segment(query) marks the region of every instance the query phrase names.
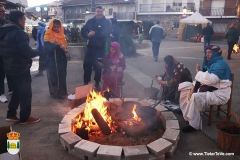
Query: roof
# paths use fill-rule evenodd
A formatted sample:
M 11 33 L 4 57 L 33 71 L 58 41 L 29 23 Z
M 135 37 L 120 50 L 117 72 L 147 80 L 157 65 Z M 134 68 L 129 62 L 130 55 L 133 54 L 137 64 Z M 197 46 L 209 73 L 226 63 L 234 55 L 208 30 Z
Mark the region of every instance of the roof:
M 195 24 L 205 24 L 209 22 L 210 23 L 212 22 L 202 16 L 199 12 L 196 11 L 195 13 L 188 17 L 184 19 L 180 20 L 180 23 Z
M 25 12 L 29 12 L 32 13 L 37 12 L 36 9 L 36 7 L 41 7 L 42 8 L 47 7 L 49 12 L 49 8 L 47 4 L 42 4 L 42 5 L 31 7 L 26 8 L 25 11 Z M 46 12 L 47 11 L 42 10 L 42 12 Z
M 27 0 L 8 0 L 8 1 L 13 3 L 16 4 L 23 5 L 21 6 L 27 7 L 28 5 L 28 4 Z
M 79 0 L 81 1 L 77 0 L 64 0 L 62 4 L 63 4 L 62 7 L 72 6 L 75 5 L 73 6 L 80 5 L 87 5 L 91 4 L 92 0 Z M 107 4 L 130 4 L 135 3 L 135 0 L 130 0 L 126 1 L 122 0 L 95 0 L 96 5 Z

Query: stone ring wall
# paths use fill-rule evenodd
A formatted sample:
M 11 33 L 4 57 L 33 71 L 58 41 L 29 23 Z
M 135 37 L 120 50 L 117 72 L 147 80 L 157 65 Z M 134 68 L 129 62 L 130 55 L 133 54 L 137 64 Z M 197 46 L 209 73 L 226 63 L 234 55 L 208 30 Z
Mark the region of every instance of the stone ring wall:
M 163 115 L 166 120 L 166 130 L 162 137 L 152 142 L 147 145 L 125 146 L 115 146 L 103 145 L 89 141 L 83 139 L 74 133 L 72 131 L 72 125 L 79 114 L 83 111 L 87 104 L 85 103 L 73 109 L 66 114 L 59 125 L 58 132 L 60 139 L 61 144 L 68 153 L 77 157 L 83 160 L 136 160 L 134 159 L 141 160 L 163 160 L 167 157 L 172 157 L 174 152 L 176 149 L 180 136 L 179 123 L 177 119 L 173 113 L 168 111 L 163 105 L 159 105 L 155 108 Z M 110 99 L 108 103 L 123 103 L 120 99 L 116 98 L 114 99 Z M 124 101 L 138 101 L 138 99 L 134 98 L 125 98 Z M 149 104 L 149 102 L 145 100 L 138 102 Z

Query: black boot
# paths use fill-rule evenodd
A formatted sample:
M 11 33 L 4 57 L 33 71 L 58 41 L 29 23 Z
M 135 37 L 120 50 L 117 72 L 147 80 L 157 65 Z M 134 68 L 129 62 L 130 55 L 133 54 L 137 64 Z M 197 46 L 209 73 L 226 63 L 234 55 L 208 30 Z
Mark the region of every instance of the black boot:
M 99 86 L 99 82 L 96 81 L 95 83 L 95 87 L 96 91 L 101 91 L 100 84 Z
M 187 133 L 191 132 L 196 131 L 196 129 L 189 125 L 183 128 L 182 129 L 183 132 Z

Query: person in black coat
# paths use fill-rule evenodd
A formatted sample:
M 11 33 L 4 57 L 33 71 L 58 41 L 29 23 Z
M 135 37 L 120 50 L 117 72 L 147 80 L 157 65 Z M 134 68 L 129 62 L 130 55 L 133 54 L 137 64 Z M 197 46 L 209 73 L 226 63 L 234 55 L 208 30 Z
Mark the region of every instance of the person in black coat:
M 203 29 L 202 34 L 203 36 L 204 34 L 204 54 L 206 50 L 206 44 L 208 43 L 209 46 L 211 41 L 211 36 L 214 34 L 214 30 L 213 29 L 210 25 L 210 23 L 207 23 L 207 26 Z
M 35 41 L 37 41 L 37 32 L 38 30 L 36 26 L 34 26 L 32 30 L 32 36 Z
M 96 7 L 95 15 L 94 17 L 88 20 L 81 30 L 81 34 L 86 40 L 87 38 L 87 47 L 84 59 L 83 70 L 84 68 L 84 85 L 87 85 L 91 80 L 92 67 L 95 71 L 94 81 L 95 79 L 95 86 L 97 90 L 100 90 L 99 82 L 101 81 L 101 77 L 102 71 L 101 67 L 98 64 L 98 62 L 102 62 L 103 58 L 105 55 L 105 49 L 106 41 L 110 34 L 110 26 L 109 22 L 105 17 L 103 14 L 103 9 L 100 5 Z
M 0 48 L 2 49 L 1 56 L 3 57 L 4 67 L 5 74 L 11 77 L 13 85 L 13 93 L 10 102 L 8 106 L 7 116 L 6 120 L 12 122 L 16 122 L 20 120 L 17 118 L 17 110 L 20 103 L 20 119 L 21 124 L 35 123 L 41 120 L 38 118 L 34 118 L 30 116 L 31 112 L 32 91 L 31 86 L 31 80 L 30 69 L 32 60 L 30 59 L 38 55 L 38 51 L 32 49 L 29 45 L 29 39 L 28 35 L 24 31 L 24 29 L 26 18 L 23 12 L 19 11 L 12 11 L 9 15 L 10 23 L 1 28 L 0 29 Z
M 234 45 L 238 43 L 239 38 L 239 34 L 236 28 L 237 28 L 237 24 L 235 23 L 231 25 L 228 30 L 225 36 L 226 39 L 227 37 L 228 47 L 228 58 L 226 59 L 231 60 L 231 56 Z
M 8 93 L 9 95 L 12 94 L 13 87 L 11 82 L 12 81 L 10 77 L 5 74 L 4 69 L 3 59 L 1 55 L 0 58 L 0 102 L 5 103 L 9 102 L 8 101 L 5 94 L 5 87 L 4 80 L 6 76 L 8 87 Z M 8 23 L 5 19 L 5 10 L 4 6 L 0 4 L 0 27 L 2 27 Z

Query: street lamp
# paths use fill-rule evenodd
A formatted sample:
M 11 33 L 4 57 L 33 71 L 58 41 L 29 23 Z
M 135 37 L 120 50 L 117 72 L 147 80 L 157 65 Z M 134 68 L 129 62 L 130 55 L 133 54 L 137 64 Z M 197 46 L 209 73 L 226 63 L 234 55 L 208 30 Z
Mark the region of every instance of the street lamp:
M 183 14 L 186 14 L 187 10 L 188 9 L 184 6 L 183 10 Z
M 42 8 L 42 7 L 39 6 L 34 9 L 38 12 L 40 12 L 41 10 L 41 21 L 43 18 L 42 17 L 42 10 L 47 11 L 48 10 L 47 7 Z

